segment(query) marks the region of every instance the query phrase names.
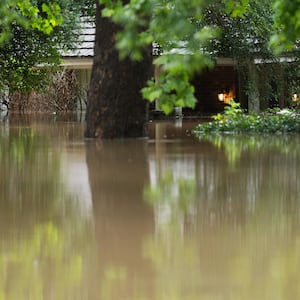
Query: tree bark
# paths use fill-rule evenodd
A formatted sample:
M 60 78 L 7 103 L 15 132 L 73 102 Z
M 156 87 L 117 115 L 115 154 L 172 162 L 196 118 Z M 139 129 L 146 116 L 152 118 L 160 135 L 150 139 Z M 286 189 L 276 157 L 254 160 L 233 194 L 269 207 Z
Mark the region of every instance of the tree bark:
M 255 66 L 252 62 L 248 62 L 248 111 L 250 112 L 254 112 L 258 113 L 260 110 L 260 94 L 258 86 L 259 86 L 259 77 Z
M 87 113 L 86 117 L 87 121 L 85 136 L 91 138 L 115 138 L 138 137 L 145 136 L 146 133 L 145 128 L 147 103 L 143 99 L 140 91 L 145 85 L 150 76 L 152 61 L 151 49 L 145 49 L 144 59 L 139 62 L 133 62 L 128 58 L 120 61 L 118 52 L 115 47 L 115 37 L 120 28 L 109 19 L 101 17 L 101 12 L 102 6 L 97 3 L 96 18 L 96 31 L 93 66 L 88 95 Z

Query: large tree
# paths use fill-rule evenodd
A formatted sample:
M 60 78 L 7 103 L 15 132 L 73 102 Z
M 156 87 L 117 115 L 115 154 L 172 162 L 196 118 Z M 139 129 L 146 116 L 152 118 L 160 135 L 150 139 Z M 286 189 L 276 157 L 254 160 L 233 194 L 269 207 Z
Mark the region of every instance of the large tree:
M 121 59 L 119 54 L 115 46 L 116 41 L 115 38 L 121 28 L 120 26 L 115 24 L 110 18 L 103 17 L 101 13 L 103 6 L 97 2 L 96 17 L 96 33 L 94 53 L 94 60 L 88 98 L 86 137 L 108 138 L 127 137 L 140 137 L 145 135 L 146 107 L 146 102 L 142 100 L 142 96 L 140 90 L 145 86 L 146 82 L 149 78 L 152 65 L 152 60 L 151 49 L 148 45 L 141 50 L 142 55 L 140 61 L 134 61 L 129 58 Z

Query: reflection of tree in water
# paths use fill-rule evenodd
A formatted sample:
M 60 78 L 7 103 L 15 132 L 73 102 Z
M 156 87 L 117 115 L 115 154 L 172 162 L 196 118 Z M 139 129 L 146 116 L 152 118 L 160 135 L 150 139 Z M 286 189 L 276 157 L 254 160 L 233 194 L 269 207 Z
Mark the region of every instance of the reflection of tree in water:
M 156 185 L 150 185 L 145 188 L 145 198 L 148 203 L 154 207 L 155 215 L 155 235 L 148 236 L 144 241 L 144 255 L 151 260 L 157 273 L 156 280 L 156 295 L 155 299 L 198 299 L 197 293 L 190 284 L 192 284 L 194 273 L 199 266 L 199 260 L 194 242 L 189 237 L 189 229 L 194 217 L 196 198 L 196 187 L 194 179 L 181 177 L 170 169 L 166 169 L 165 172 L 157 174 Z M 184 291 L 187 286 L 188 288 Z
M 146 193 L 149 202 L 154 206 L 156 225 L 155 236 L 149 236 L 144 245 L 146 254 L 154 264 L 157 275 L 157 299 L 219 299 L 273 299 L 277 297 L 281 299 L 295 299 L 300 297 L 300 289 L 296 283 L 300 278 L 300 226 L 300 205 L 299 201 L 300 183 L 297 176 L 300 166 L 300 145 L 298 137 L 280 138 L 248 138 L 240 140 L 234 136 L 207 146 L 207 141 L 199 146 L 193 154 L 195 167 L 194 181 L 187 177 L 175 176 L 169 158 L 176 156 L 171 152 L 161 159 L 167 161 L 165 169 L 158 169 L 156 184 L 148 187 Z M 185 181 L 186 191 L 183 197 L 176 191 Z M 161 208 L 168 206 L 169 211 L 162 220 Z
M 47 135 L 39 135 L 33 128 L 13 127 L 9 129 L 9 135 L 0 135 L 0 159 L 2 175 L 0 181 L 0 299 L 84 299 L 89 292 L 85 291 L 86 295 L 82 293 L 84 285 L 89 286 L 86 281 L 85 270 L 90 263 L 85 254 L 90 248 L 84 241 L 88 240 L 87 230 L 91 225 L 86 221 L 82 221 L 78 212 L 72 205 L 70 196 L 65 190 L 60 173 L 59 151 L 55 152 L 48 145 Z
M 195 210 L 196 188 L 195 179 L 186 179 L 182 177 L 175 176 L 174 172 L 168 169 L 161 174 L 158 174 L 157 179 L 158 184 L 154 185 L 148 185 L 145 189 L 145 200 L 155 208 L 156 225 L 160 224 L 161 228 L 164 224 L 168 227 L 171 223 L 172 226 L 176 225 L 179 234 L 187 227 Z
M 93 141 L 87 141 L 87 160 L 93 205 L 94 218 L 98 248 L 98 269 L 99 292 L 102 300 L 121 299 L 127 300 L 144 299 L 152 299 L 153 289 L 153 276 L 151 266 L 148 261 L 144 258 L 142 248 L 144 236 L 153 232 L 153 217 L 152 210 L 143 202 L 143 193 L 144 185 L 148 181 L 147 148 L 147 140 L 105 140 L 101 142 Z
M 209 217 L 213 219 L 222 219 L 222 215 L 213 215 L 214 204 L 218 208 L 222 202 L 222 211 L 233 220 L 235 211 L 239 215 L 244 214 L 243 219 L 257 212 L 261 211 L 260 206 L 264 208 L 268 207 L 269 215 L 280 206 L 284 206 L 288 209 L 294 210 L 294 205 L 298 210 L 298 195 L 300 191 L 300 183 L 297 175 L 300 170 L 300 145 L 298 136 L 243 136 L 239 137 L 229 136 L 216 136 L 209 139 L 217 146 L 219 151 L 224 153 L 226 161 L 221 160 L 208 163 L 205 161 L 201 163 L 202 168 L 198 175 L 202 180 L 199 187 L 199 191 L 204 204 L 211 208 L 212 213 Z M 210 176 L 212 179 L 209 184 L 204 178 L 208 178 Z M 234 152 L 235 158 L 231 158 Z

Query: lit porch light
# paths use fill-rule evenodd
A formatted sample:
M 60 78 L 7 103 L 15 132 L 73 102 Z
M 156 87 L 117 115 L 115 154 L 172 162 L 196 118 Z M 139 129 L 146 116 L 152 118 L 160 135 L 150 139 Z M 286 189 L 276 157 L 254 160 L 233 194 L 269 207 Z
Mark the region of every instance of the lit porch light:
M 295 92 L 295 94 L 293 94 L 292 100 L 293 102 L 297 102 L 298 100 L 298 96 Z
M 223 102 L 225 98 L 225 94 L 223 93 L 219 93 L 218 96 L 218 100 L 222 102 Z

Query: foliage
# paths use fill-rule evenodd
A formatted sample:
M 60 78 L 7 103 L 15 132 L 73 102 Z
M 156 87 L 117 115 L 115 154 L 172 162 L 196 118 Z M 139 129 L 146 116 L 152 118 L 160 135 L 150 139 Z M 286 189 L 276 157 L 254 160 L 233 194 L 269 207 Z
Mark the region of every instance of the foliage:
M 50 35 L 46 35 L 33 29 L 25 29 L 18 25 L 12 25 L 12 36 L 11 42 L 7 43 L 0 48 L 0 81 L 3 87 L 8 86 L 11 92 L 19 91 L 20 92 L 27 92 L 34 88 L 38 89 L 45 84 L 46 76 L 48 72 L 47 68 L 37 68 L 35 64 L 58 64 L 59 60 L 59 54 Z
M 153 101 L 159 98 L 161 107 L 166 113 L 170 113 L 175 106 L 194 107 L 196 102 L 190 82 L 194 74 L 201 71 L 206 67 L 210 67 L 214 64 L 211 58 L 222 55 L 238 59 L 240 63 L 248 62 L 259 54 L 260 58 L 274 58 L 269 46 L 270 38 L 280 31 L 274 26 L 274 10 L 279 10 L 279 6 L 273 6 L 273 0 L 242 0 L 238 1 L 230 0 L 195 0 L 191 1 L 173 0 L 156 1 L 134 0 L 127 2 L 122 1 L 100 0 L 103 7 L 103 16 L 111 18 L 115 22 L 121 25 L 123 29 L 117 36 L 117 45 L 121 58 L 129 56 L 133 59 L 142 59 L 141 48 L 154 42 L 158 43 L 163 55 L 154 59 L 154 64 L 163 70 L 156 82 L 152 80 L 148 82 L 148 86 L 142 91 L 144 98 Z M 288 38 L 284 31 L 281 33 Z M 278 0 L 277 3 L 285 1 Z
M 166 75 L 161 75 L 159 79 L 159 84 L 155 83 L 153 79 L 148 82 L 148 87 L 143 88 L 142 91 L 143 97 L 153 103 L 156 99 L 159 99 L 159 103 L 162 110 L 167 114 L 171 113 L 174 107 L 188 107 L 193 108 L 195 104 L 194 91 L 194 86 L 190 85 L 188 80 L 189 76 L 183 71 L 176 74 L 167 73 Z
M 10 93 L 17 92 L 25 93 L 34 89 L 39 89 L 45 86 L 49 82 L 47 77 L 51 68 L 41 68 L 38 66 L 55 66 L 59 63 L 62 50 L 74 47 L 80 28 L 80 24 L 79 20 L 80 16 L 81 5 L 77 0 L 59 1 L 45 3 L 42 0 L 32 1 L 11 2 L 7 4 L 11 9 L 9 12 L 4 9 L 8 6 L 1 7 L 0 12 L 5 18 L 10 20 L 9 24 L 4 24 L 4 20 L 0 25 L 3 30 L 0 32 L 0 79 L 1 87 L 9 87 Z
M 175 106 L 179 106 L 194 107 L 196 100 L 193 94 L 193 89 L 190 84 L 190 79 L 195 73 L 212 64 L 212 62 L 208 54 L 201 49 L 208 41 L 216 36 L 218 31 L 212 27 L 206 26 L 199 28 L 195 27 L 195 22 L 201 20 L 203 16 L 203 11 L 209 1 L 204 0 L 182 1 L 183 0 L 160 1 L 155 0 L 149 1 L 140 0 L 132 1 L 123 5 L 121 1 L 102 0 L 100 3 L 104 4 L 103 16 L 107 17 L 111 17 L 113 21 L 121 25 L 124 29 L 117 35 L 117 47 L 120 52 L 121 58 L 129 55 L 133 59 L 142 59 L 142 53 L 141 49 L 154 42 L 158 43 L 160 47 L 163 51 L 163 55 L 155 58 L 154 63 L 157 67 L 161 67 L 161 72 L 158 84 L 153 80 L 149 81 L 148 87 L 143 90 L 143 96 L 153 102 L 158 96 L 161 100 L 160 106 L 166 113 L 170 113 Z
M 283 63 L 270 47 L 270 40 L 278 31 L 275 26 L 273 1 L 269 0 L 250 0 L 246 6 L 247 8 L 242 17 L 233 17 L 225 8 L 224 1 L 213 1 L 209 6 L 204 15 L 204 23 L 221 28 L 221 32 L 218 38 L 211 41 L 209 51 L 218 57 L 230 57 L 234 59 L 242 82 L 241 86 L 243 90 L 240 91 L 248 96 L 249 103 L 248 110 L 257 110 L 276 105 L 283 107 L 287 105 L 287 90 L 290 96 L 297 91 L 293 88 L 296 77 L 298 79 L 297 62 L 291 63 Z M 298 54 L 292 54 L 296 58 Z M 254 63 L 255 60 L 262 63 Z M 257 103 L 258 99 L 260 103 Z
M 25 27 L 30 27 L 38 30 L 46 34 L 50 34 L 54 29 L 56 27 L 62 24 L 63 20 L 60 7 L 56 1 L 52 2 L 41 2 L 33 0 L 33 1 L 28 0 L 24 1 L 10 0 L 5 0 L 1 3 L 0 14 L 1 18 L 0 25 L 1 30 L 0 33 L 0 44 L 6 41 L 12 37 L 11 32 L 11 24 L 17 23 Z
M 296 53 L 291 61 L 282 62 L 274 57 L 272 57 L 265 63 L 261 60 L 262 63 L 253 64 L 251 65 L 243 64 L 247 58 L 241 59 L 241 63 L 237 67 L 241 76 L 243 92 L 248 96 L 249 103 L 255 99 L 254 97 L 250 98 L 253 92 L 256 91 L 256 99 L 259 100 L 259 109 L 264 110 L 270 107 L 279 107 L 283 108 L 292 106 L 292 96 L 299 93 L 300 82 L 299 53 Z
M 212 1 L 212 2 L 205 11 L 204 15 L 203 24 L 207 24 L 211 26 L 216 26 L 220 28 L 221 32 L 217 39 L 212 40 L 211 42 L 209 51 L 213 52 L 215 56 L 223 57 L 230 57 L 235 59 L 238 63 L 240 65 L 259 56 L 261 58 L 272 58 L 273 56 L 268 44 L 272 34 L 274 33 L 274 27 L 272 1 L 270 0 L 254 0 L 248 1 L 242 16 L 235 16 L 227 10 L 223 0 Z
M 275 13 L 274 17 L 275 23 L 278 29 L 278 33 L 274 34 L 270 42 L 271 46 L 275 49 L 277 53 L 287 50 L 293 50 L 295 43 L 299 42 L 300 38 L 300 12 L 299 8 L 300 4 L 300 0 L 275 0 L 274 3 L 274 7 Z
M 230 99 L 229 104 L 229 106 L 225 106 L 224 111 L 224 113 L 219 113 L 212 118 L 216 121 L 218 121 L 223 122 L 227 120 L 225 119 L 233 118 L 235 119 L 239 117 L 243 112 L 243 111 L 240 107 L 240 103 L 236 103 L 233 99 Z
M 295 111 L 289 110 L 283 110 L 276 113 L 268 114 L 247 114 L 242 112 L 239 105 L 233 101 L 231 101 L 230 106 L 225 108 L 225 112 L 223 114 L 219 114 L 213 117 L 213 121 L 203 123 L 198 125 L 195 129 L 195 134 L 200 136 L 202 134 L 214 132 L 215 133 L 289 133 L 300 132 L 300 120 L 299 116 Z

